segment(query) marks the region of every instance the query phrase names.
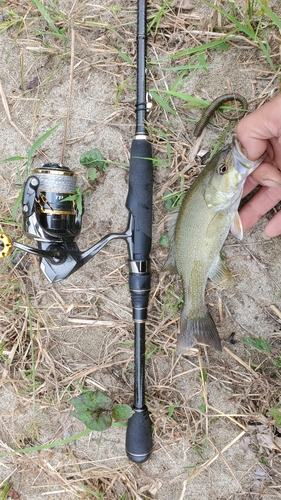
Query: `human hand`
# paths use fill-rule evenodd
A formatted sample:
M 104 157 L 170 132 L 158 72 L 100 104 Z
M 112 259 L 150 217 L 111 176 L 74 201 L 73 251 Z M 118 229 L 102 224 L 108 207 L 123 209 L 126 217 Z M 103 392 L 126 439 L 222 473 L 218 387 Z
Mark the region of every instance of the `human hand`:
M 248 176 L 244 186 L 243 197 L 252 191 L 257 185 L 261 185 L 259 191 L 242 208 L 239 213 L 244 231 L 253 226 L 261 217 L 275 206 L 281 199 L 281 94 L 252 113 L 243 118 L 237 127 L 237 137 L 241 144 L 245 154 L 250 160 L 257 160 L 262 154 L 266 153 L 266 158 L 257 169 Z M 273 237 L 281 234 L 281 210 L 267 224 L 264 231 L 264 235 L 268 237 Z

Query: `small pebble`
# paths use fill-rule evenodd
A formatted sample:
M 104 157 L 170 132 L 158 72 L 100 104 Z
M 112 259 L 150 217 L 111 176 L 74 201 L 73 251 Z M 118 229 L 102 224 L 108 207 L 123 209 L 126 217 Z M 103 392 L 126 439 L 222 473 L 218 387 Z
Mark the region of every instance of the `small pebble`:
M 2 13 L 4 14 L 0 14 L 0 24 L 9 18 L 9 14 L 7 13 Z

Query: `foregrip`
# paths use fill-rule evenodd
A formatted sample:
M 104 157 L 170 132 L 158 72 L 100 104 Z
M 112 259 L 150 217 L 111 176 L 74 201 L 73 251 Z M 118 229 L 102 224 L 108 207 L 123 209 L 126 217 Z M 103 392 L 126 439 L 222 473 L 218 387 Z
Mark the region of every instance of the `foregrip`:
M 151 247 L 152 229 L 152 201 L 153 179 L 152 150 L 151 144 L 146 140 L 137 138 L 132 141 L 131 152 L 131 157 L 129 175 L 129 187 L 126 206 L 133 216 L 133 253 L 132 260 L 141 261 L 148 261 Z

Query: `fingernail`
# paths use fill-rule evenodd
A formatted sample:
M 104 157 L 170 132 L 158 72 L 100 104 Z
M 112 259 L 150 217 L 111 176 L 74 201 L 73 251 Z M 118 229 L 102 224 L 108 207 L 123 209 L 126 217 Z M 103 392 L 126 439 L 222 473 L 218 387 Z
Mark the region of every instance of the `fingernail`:
M 269 240 L 272 238 L 268 236 L 267 236 L 263 231 L 262 236 L 265 240 Z

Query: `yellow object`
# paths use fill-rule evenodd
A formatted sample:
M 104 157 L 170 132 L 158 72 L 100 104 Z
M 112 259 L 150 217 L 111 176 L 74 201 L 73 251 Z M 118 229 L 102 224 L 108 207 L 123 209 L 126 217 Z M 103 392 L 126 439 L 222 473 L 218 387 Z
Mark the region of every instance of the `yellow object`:
M 12 245 L 12 241 L 9 236 L 3 233 L 0 233 L 0 258 L 3 258 L 8 256 L 11 252 L 13 247 Z

